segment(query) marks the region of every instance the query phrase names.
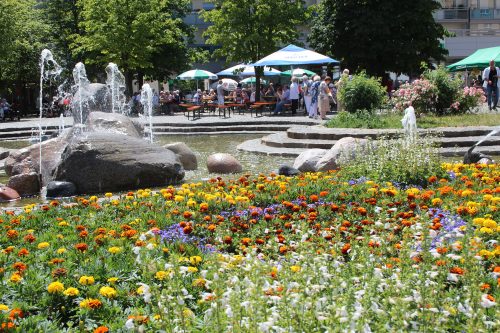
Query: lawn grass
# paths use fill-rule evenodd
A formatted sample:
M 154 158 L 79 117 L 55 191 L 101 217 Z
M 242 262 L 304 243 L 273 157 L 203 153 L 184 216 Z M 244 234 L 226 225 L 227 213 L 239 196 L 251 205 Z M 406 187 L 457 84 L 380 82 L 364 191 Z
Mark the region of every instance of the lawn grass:
M 402 128 L 401 122 L 402 116 L 398 114 L 370 115 L 363 113 L 359 115 L 344 113 L 339 113 L 338 115 L 329 120 L 325 126 L 331 128 L 364 128 L 385 129 Z M 496 126 L 500 125 L 500 113 L 482 113 L 480 114 L 475 114 L 453 115 L 445 116 L 423 115 L 417 119 L 417 127 L 422 128 L 449 127 L 474 126 Z

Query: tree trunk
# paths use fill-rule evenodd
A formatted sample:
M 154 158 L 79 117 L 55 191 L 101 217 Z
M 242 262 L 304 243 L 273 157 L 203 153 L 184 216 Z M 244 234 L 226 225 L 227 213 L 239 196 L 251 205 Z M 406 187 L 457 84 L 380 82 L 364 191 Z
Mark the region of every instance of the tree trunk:
M 144 73 L 140 72 L 138 72 L 137 81 L 139 90 L 140 88 L 141 90 L 144 83 Z
M 123 71 L 125 72 L 126 88 L 126 93 L 128 96 L 132 96 L 133 94 L 133 89 L 132 82 L 133 76 L 131 72 L 127 70 Z
M 260 79 L 263 73 L 263 68 L 265 67 L 258 66 L 256 67 L 255 68 L 255 72 L 256 88 L 255 101 L 257 102 L 261 100 L 260 91 L 261 93 L 260 84 Z

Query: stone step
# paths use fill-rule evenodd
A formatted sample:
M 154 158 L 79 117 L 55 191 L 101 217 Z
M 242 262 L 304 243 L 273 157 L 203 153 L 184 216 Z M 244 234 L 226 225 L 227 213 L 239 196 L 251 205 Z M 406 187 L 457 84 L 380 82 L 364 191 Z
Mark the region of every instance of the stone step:
M 276 131 L 256 131 L 250 130 L 246 131 L 239 130 L 235 131 L 227 131 L 205 132 L 178 132 L 180 131 L 174 132 L 153 132 L 154 136 L 169 136 L 180 135 L 184 136 L 205 135 L 213 136 L 220 135 L 241 134 L 258 134 L 262 135 L 274 133 Z
M 38 131 L 38 127 L 26 126 L 13 126 L 9 124 L 5 124 L 5 127 L 1 122 L 2 126 L 0 126 L 0 133 L 8 132 L 23 131 Z M 60 126 L 42 126 L 43 131 L 44 130 L 58 130 Z M 69 127 L 71 126 L 67 126 L 65 127 Z
M 261 139 L 256 139 L 250 140 L 244 142 L 236 147 L 240 150 L 260 154 L 282 156 L 286 156 L 295 157 L 304 151 L 311 148 L 288 147 L 280 146 L 282 147 L 269 146 Z M 442 156 L 451 157 L 462 157 L 470 147 L 446 147 L 438 148 Z M 481 152 L 487 155 L 496 156 L 500 156 L 500 145 L 491 145 L 489 146 L 479 146 L 474 149 L 474 152 Z
M 304 148 L 311 149 L 315 148 L 326 149 L 330 149 L 335 144 L 337 140 L 306 139 L 295 139 L 288 136 L 289 132 L 283 133 L 273 133 L 262 138 L 262 144 L 272 147 L 299 148 Z M 461 147 L 470 147 L 485 137 L 451 137 L 449 138 L 436 138 L 435 140 L 439 145 L 439 146 L 444 148 Z M 481 143 L 481 146 L 494 146 L 500 144 L 500 137 L 493 136 Z
M 257 118 L 253 118 L 246 120 L 233 120 L 230 118 L 225 118 L 215 119 L 211 117 L 209 118 L 203 118 L 187 122 L 173 123 L 164 122 L 158 123 L 153 123 L 153 128 L 172 127 L 203 127 L 212 126 L 215 124 L 220 127 L 242 126 L 249 127 L 247 126 L 270 125 L 276 125 L 292 127 L 293 126 L 307 126 L 319 124 L 319 121 L 306 118 L 303 120 L 288 120 L 285 118 L 281 118 L 277 119 L 272 117 Z M 260 120 L 253 120 L 258 119 Z
M 177 127 L 171 126 L 153 126 L 153 133 L 158 133 L 156 134 L 165 133 L 175 132 L 182 133 L 191 133 L 218 132 L 246 132 L 250 131 L 257 132 L 272 132 L 285 131 L 291 126 L 286 124 L 264 124 L 242 125 L 236 125 L 228 124 L 224 126 L 216 125 L 207 125 L 205 126 Z
M 367 137 L 375 138 L 381 136 L 385 136 L 387 137 L 403 135 L 403 129 L 350 129 L 326 128 L 319 126 L 293 126 L 287 131 L 290 138 L 297 139 L 311 139 L 332 140 L 336 140 L 347 136 L 364 138 Z M 422 135 L 431 135 L 448 138 L 459 137 L 481 137 L 485 136 L 491 132 L 498 129 L 498 127 L 484 126 L 479 126 L 477 127 L 455 127 L 451 128 L 445 127 L 429 129 L 419 129 L 419 133 Z
M 34 136 L 37 136 L 37 132 L 30 129 L 31 130 L 19 130 L 8 132 L 0 132 L 0 140 L 21 140 L 28 139 Z M 44 135 L 48 135 L 49 136 L 53 134 L 58 132 L 58 128 L 53 130 L 44 130 Z

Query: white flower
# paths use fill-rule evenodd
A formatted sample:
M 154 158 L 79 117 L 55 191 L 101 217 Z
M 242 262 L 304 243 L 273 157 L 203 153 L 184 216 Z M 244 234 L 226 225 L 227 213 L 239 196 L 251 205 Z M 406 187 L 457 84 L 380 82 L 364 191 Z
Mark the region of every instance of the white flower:
M 451 282 L 458 282 L 458 276 L 457 274 L 449 273 L 447 277 L 447 280 Z
M 135 327 L 134 323 L 134 319 L 133 318 L 126 320 L 125 327 L 129 330 L 133 330 Z
M 481 303 L 480 301 L 481 306 L 485 308 L 489 308 L 495 306 L 496 304 L 496 302 L 492 301 L 488 298 L 488 294 L 483 294 L 481 297 Z

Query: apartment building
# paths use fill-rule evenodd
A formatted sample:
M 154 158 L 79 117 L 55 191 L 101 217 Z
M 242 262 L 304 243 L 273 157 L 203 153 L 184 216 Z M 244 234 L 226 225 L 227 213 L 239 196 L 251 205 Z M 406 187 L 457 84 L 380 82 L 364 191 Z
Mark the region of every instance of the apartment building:
M 444 45 L 449 51 L 447 62 L 452 62 L 466 57 L 478 49 L 487 47 L 500 46 L 500 0 L 440 0 L 442 8 L 434 13 L 435 20 L 443 25 L 455 37 L 447 37 L 444 41 Z

